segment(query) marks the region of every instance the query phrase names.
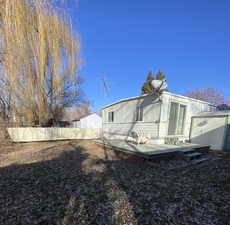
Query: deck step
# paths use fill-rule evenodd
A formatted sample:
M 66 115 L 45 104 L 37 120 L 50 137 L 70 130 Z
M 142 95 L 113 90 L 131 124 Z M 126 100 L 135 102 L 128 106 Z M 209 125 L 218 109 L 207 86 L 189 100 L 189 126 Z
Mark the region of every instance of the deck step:
M 208 158 L 204 157 L 201 158 L 192 160 L 191 163 L 194 164 L 198 164 L 203 162 L 208 161 Z
M 196 151 L 192 148 L 188 148 L 190 149 L 184 149 L 179 151 L 186 154 L 187 153 L 188 153 Z
M 209 152 L 210 151 L 210 147 L 212 146 L 210 146 L 206 145 L 208 146 L 198 147 L 193 148 L 194 151 L 203 153 L 204 152 Z
M 193 158 L 197 158 L 201 156 L 202 155 L 204 154 L 197 152 L 188 152 L 190 153 L 186 153 L 185 156 L 186 157 L 192 159 Z

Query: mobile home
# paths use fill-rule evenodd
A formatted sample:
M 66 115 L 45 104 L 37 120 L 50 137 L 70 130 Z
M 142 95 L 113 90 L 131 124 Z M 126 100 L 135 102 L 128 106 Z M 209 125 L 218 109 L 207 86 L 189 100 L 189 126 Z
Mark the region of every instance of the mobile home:
M 175 94 L 165 91 L 159 96 L 155 94 L 143 95 L 141 96 L 124 99 L 104 107 L 102 111 L 103 129 L 103 134 L 106 139 L 123 139 L 128 140 L 132 138 L 132 131 L 141 132 L 148 138 L 148 143 L 157 144 L 163 144 L 168 142 L 165 140 L 175 139 L 183 141 L 189 139 L 189 133 L 191 122 L 191 118 L 201 112 L 207 112 L 216 111 L 216 107 L 206 102 Z

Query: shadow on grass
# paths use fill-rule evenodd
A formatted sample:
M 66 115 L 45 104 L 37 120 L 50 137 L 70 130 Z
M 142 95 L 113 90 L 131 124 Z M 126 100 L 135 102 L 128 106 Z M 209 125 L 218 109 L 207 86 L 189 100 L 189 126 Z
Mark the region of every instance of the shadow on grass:
M 0 224 L 9 225 L 41 224 L 43 225 L 60 224 L 105 224 L 109 225 L 117 224 L 117 216 L 119 213 L 119 207 L 116 215 L 115 209 L 116 205 L 115 201 L 121 197 L 118 195 L 119 188 L 109 175 L 115 171 L 111 168 L 112 164 L 105 159 L 93 159 L 89 160 L 89 155 L 84 147 L 73 142 L 69 142 L 66 146 L 62 144 L 62 148 L 72 149 L 67 151 L 56 154 L 54 158 L 50 158 L 50 153 L 57 151 L 57 146 L 47 148 L 40 151 L 40 154 L 47 154 L 48 158 L 42 157 L 42 161 L 29 164 L 18 164 L 0 168 Z M 114 186 L 118 190 L 113 190 Z
M 192 220 L 195 215 L 195 210 L 204 207 L 197 203 L 199 199 L 195 201 L 186 198 L 191 193 L 198 198 L 205 201 L 213 196 L 206 193 L 202 198 L 200 192 L 192 193 L 196 190 L 203 191 L 202 184 L 203 177 L 199 174 L 184 179 L 180 177 L 180 172 L 174 173 L 166 172 L 141 158 L 132 156 L 115 151 L 113 154 L 108 149 L 100 149 L 101 153 L 101 157 L 96 157 L 90 153 L 91 147 L 82 145 L 75 142 L 70 142 L 61 147 L 68 150 L 59 152 L 52 158 L 43 159 L 43 161 L 29 164 L 16 165 L 0 168 L 0 224 L 8 225 L 31 225 L 35 224 L 46 225 L 100 225 L 116 225 L 127 224 L 139 225 L 146 224 L 158 225 L 173 224 L 192 224 Z M 204 224 L 213 217 L 206 212 L 208 211 L 203 211 L 205 215 L 200 218 L 195 218 L 202 224 Z M 58 151 L 55 147 L 41 150 L 42 154 Z M 227 219 L 219 220 L 217 224 L 229 224 Z M 229 210 L 219 205 L 222 215 Z M 189 187 L 190 182 L 193 186 Z M 220 197 L 220 204 L 222 200 Z

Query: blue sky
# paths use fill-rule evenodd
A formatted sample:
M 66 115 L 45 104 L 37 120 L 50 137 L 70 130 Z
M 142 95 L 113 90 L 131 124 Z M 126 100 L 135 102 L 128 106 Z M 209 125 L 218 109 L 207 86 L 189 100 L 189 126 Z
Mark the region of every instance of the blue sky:
M 82 48 L 81 52 L 84 62 L 80 71 L 80 75 L 84 77 L 85 81 L 83 88 L 86 94 L 87 98 L 93 102 L 93 109 L 96 111 L 105 105 L 113 102 L 122 98 L 135 96 L 140 94 L 140 89 L 147 76 L 147 72 L 152 69 L 155 73 L 159 68 L 165 73 L 168 81 L 168 90 L 174 93 L 182 94 L 189 90 L 201 87 L 213 87 L 220 91 L 225 97 L 230 99 L 229 85 L 230 81 L 230 0 L 195 0 L 191 1 L 173 0 L 118 0 L 114 1 L 102 0 L 81 0 L 76 8 L 73 7 L 72 12 L 73 25 L 80 35 Z M 101 77 L 105 77 L 109 86 L 109 97 L 105 96 L 102 84 Z

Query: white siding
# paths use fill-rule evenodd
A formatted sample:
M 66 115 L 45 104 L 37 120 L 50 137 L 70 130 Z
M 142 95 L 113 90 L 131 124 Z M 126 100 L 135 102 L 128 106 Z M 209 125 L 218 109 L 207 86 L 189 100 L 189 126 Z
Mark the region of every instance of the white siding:
M 121 123 L 108 124 L 108 123 L 103 125 L 103 133 L 106 135 L 110 134 L 111 135 L 119 135 L 130 136 L 131 131 L 135 131 L 142 130 L 145 136 L 147 136 L 151 138 L 156 138 L 158 137 L 158 133 L 159 123 L 147 123 L 136 122 L 132 123 L 127 123 L 119 124 Z
M 85 117 L 84 117 L 78 121 L 73 121 L 72 123 L 72 127 L 77 128 L 90 128 L 101 129 L 102 127 L 102 118 L 98 115 L 95 113 L 90 115 L 89 115 Z
M 192 143 L 194 143 L 206 145 L 211 145 L 211 148 L 215 150 L 222 150 L 224 147 L 225 135 L 226 127 L 228 123 L 228 116 L 217 116 L 213 117 L 207 117 L 193 118 L 191 130 L 191 137 L 190 139 Z
M 92 114 L 81 119 L 80 122 L 81 122 L 80 125 L 81 128 L 102 128 L 102 118 L 95 113 L 93 114 Z
M 81 122 L 79 121 L 75 121 L 72 123 L 74 128 L 81 128 Z
M 142 130 L 146 136 L 153 138 L 158 138 L 158 130 L 159 124 L 161 103 L 154 101 L 154 96 L 146 96 L 146 97 L 138 99 L 127 101 L 122 102 L 111 106 L 103 110 L 103 132 L 105 136 L 110 134 L 115 136 L 118 135 L 129 136 L 130 132 L 136 130 Z M 143 121 L 136 121 L 136 107 L 143 107 Z M 114 112 L 114 122 L 108 122 L 108 113 L 112 111 Z

